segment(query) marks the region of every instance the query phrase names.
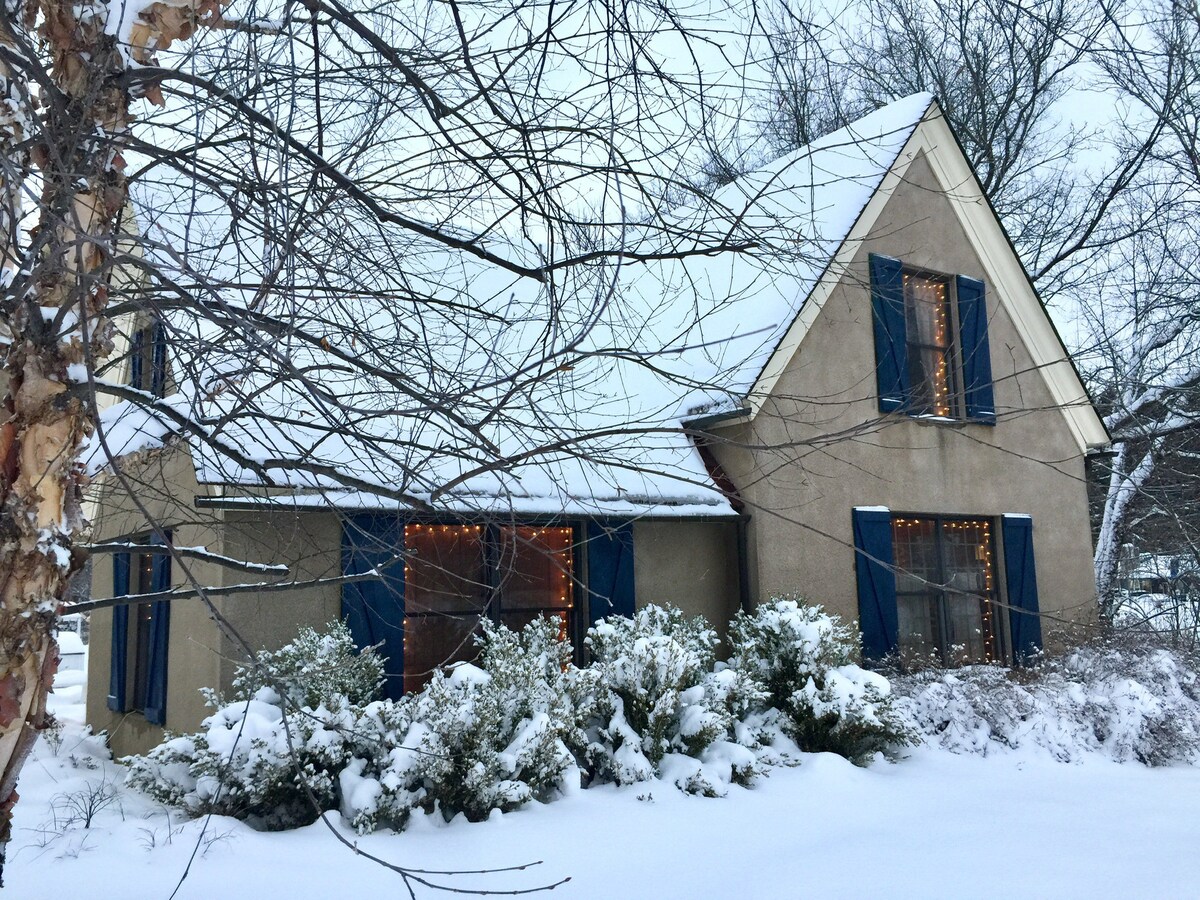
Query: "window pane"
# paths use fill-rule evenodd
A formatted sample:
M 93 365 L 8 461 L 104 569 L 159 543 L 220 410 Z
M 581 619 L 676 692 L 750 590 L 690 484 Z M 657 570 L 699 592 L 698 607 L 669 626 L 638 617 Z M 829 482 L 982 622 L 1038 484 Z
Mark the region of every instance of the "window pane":
M 893 519 L 893 541 L 898 593 L 934 591 L 940 582 L 935 519 L 901 518 Z
M 953 325 L 946 282 L 907 273 L 904 277 L 905 308 L 908 350 L 909 379 L 912 391 L 911 404 L 912 411 L 947 416 L 953 415 L 952 394 L 951 354 Z
M 404 659 L 405 665 L 404 690 L 408 692 L 419 690 L 429 681 L 435 668 L 457 661 L 471 661 L 479 654 L 473 637 L 481 632 L 479 615 L 454 616 L 434 614 L 430 615 L 408 615 L 405 620 Z
M 1008 659 L 1008 644 L 1004 617 L 994 603 L 995 584 L 991 522 L 985 519 L 969 520 L 899 517 L 893 518 L 893 544 L 895 557 L 900 650 L 909 660 L 937 653 L 945 662 L 974 663 Z
M 962 647 L 961 660 L 965 662 L 984 662 L 1007 658 L 1006 643 L 1003 638 L 1003 618 L 992 602 L 994 591 L 994 576 L 991 525 L 988 520 L 946 521 L 943 527 L 943 539 L 946 564 L 946 600 L 950 643 Z
M 132 709 L 144 710 L 148 691 L 149 671 L 149 654 L 153 604 L 149 603 L 141 603 L 132 606 L 131 613 L 135 620 L 135 630 L 133 698 Z M 141 558 L 150 559 L 146 556 Z
M 411 615 L 432 612 L 477 614 L 485 608 L 489 592 L 482 543 L 483 531 L 480 526 L 410 525 L 405 527 L 405 608 Z
M 907 336 L 909 342 L 924 346 L 949 347 L 950 320 L 947 288 L 945 282 L 906 273 L 904 277 Z
M 519 526 L 502 528 L 500 532 L 499 579 L 502 612 L 517 610 L 568 610 L 572 605 L 572 529 L 568 527 L 538 527 Z
M 926 660 L 937 653 L 941 644 L 940 631 L 935 599 L 928 594 L 917 595 L 898 596 L 897 602 L 899 637 L 899 647 L 904 658 L 910 659 L 918 657 Z

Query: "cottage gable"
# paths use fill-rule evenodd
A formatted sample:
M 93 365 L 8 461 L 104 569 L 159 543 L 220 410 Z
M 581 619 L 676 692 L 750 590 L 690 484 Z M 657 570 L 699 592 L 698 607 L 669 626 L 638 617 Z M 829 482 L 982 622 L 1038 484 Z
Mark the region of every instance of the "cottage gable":
M 834 255 L 789 328 L 769 358 L 747 396 L 749 415 L 757 415 L 769 398 L 837 286 L 847 279 L 870 282 L 870 273 L 862 272 L 863 248 L 899 259 L 907 265 L 930 269 L 950 277 L 964 275 L 982 281 L 990 298 L 987 320 L 1002 312 L 1013 324 L 1032 366 L 1044 381 L 1053 404 L 1062 411 L 1078 450 L 1085 451 L 1106 445 L 1109 439 L 1061 340 L 936 102 L 932 102 Z M 953 247 L 964 242 L 970 247 L 970 255 L 956 268 Z M 1004 412 L 1020 412 L 1020 403 L 1011 406 Z M 950 257 L 939 258 L 939 249 L 950 251 Z M 905 186 L 916 186 L 919 192 L 905 191 Z

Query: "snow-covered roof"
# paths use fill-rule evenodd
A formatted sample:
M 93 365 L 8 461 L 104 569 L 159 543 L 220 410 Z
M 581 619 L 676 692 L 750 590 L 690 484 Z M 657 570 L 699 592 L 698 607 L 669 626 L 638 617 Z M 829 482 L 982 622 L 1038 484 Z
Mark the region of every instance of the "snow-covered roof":
M 443 247 L 416 244 L 398 273 L 388 257 L 372 258 L 368 234 L 363 256 L 339 261 L 348 284 L 373 288 L 310 296 L 257 297 L 243 286 L 262 279 L 260 262 L 248 259 L 235 222 L 197 217 L 193 195 L 138 189 L 152 257 L 177 283 L 238 285 L 239 290 L 193 289 L 196 309 L 165 313 L 172 333 L 172 371 L 182 393 L 165 401 L 176 421 L 123 402 L 103 412 L 102 424 L 115 455 L 153 447 L 185 420 L 200 483 L 229 486 L 232 495 L 262 484 L 296 490 L 287 503 L 331 503 L 356 509 L 411 505 L 457 513 L 509 510 L 525 514 L 722 516 L 734 514 L 681 425 L 691 417 L 739 408 L 805 301 L 933 100 L 921 93 L 893 103 L 720 189 L 711 204 L 670 212 L 665 232 L 754 239 L 755 250 L 579 268 L 549 287 Z M 263 333 L 250 326 L 268 313 L 288 327 Z M 651 239 L 630 230 L 635 248 Z

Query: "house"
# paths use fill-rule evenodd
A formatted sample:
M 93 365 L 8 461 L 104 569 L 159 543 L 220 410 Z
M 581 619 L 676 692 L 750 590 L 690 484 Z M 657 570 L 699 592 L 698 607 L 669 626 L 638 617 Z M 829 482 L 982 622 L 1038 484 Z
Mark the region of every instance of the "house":
M 545 372 L 541 416 L 520 416 L 487 437 L 509 464 L 475 466 L 491 452 L 481 444 L 453 459 L 438 447 L 483 440 L 458 419 L 419 423 L 440 436 L 413 439 L 415 425 L 387 420 L 403 463 L 362 452 L 346 429 L 318 429 L 318 415 L 289 398 L 286 415 L 238 417 L 222 406 L 220 444 L 183 436 L 161 444 L 171 424 L 135 409 L 106 411 L 107 430 L 126 477 L 141 486 L 133 497 L 111 473 L 96 479 L 96 541 L 134 541 L 141 549 L 96 557 L 93 596 L 147 594 L 199 584 L 214 589 L 208 600 L 153 601 L 94 613 L 87 718 L 124 753 L 156 743 L 163 727 L 192 730 L 205 713 L 198 687 L 226 685 L 244 648 L 281 645 L 300 627 L 345 617 L 360 642 L 383 645 L 391 694 L 419 686 L 437 664 L 467 654 L 481 614 L 517 627 L 537 615 L 560 614 L 577 643 L 591 621 L 650 602 L 669 603 L 722 627 L 738 610 L 777 594 L 800 594 L 861 625 L 865 657 L 1011 662 L 1096 616 L 1083 460 L 1108 439 L 1065 349 L 932 96 L 918 95 L 893 104 L 722 189 L 718 196 L 730 218 L 757 227 L 772 253 L 722 254 L 645 264 L 621 288 L 621 300 L 655 365 L 600 351 Z M 126 377 L 156 395 L 168 392 L 151 321 L 140 322 Z M 302 586 L 281 593 L 220 591 L 260 580 L 281 562 Z M 384 407 L 389 387 L 344 380 L 330 390 Z M 588 449 L 523 459 L 521 443 L 562 446 L 568 437 Z M 464 278 L 512 305 L 522 295 L 486 284 L 469 268 Z M 523 338 L 507 329 L 478 344 L 495 348 Z M 194 409 L 198 396 L 173 395 L 163 403 Z M 385 353 L 390 319 L 371 322 Z M 492 365 L 496 356 L 478 355 L 454 371 Z M 302 455 L 304 466 L 283 465 L 279 446 Z M 156 554 L 152 542 L 167 539 L 184 555 Z M 336 476 L 352 464 L 359 489 Z M 590 333 L 599 346 L 618 346 L 612 335 Z

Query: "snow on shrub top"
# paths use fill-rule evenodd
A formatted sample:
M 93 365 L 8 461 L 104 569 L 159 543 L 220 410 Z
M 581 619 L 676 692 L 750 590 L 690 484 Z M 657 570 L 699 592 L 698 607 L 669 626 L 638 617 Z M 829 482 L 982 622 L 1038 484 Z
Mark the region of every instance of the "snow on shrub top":
M 314 708 L 332 703 L 337 696 L 356 706 L 366 704 L 377 696 L 384 680 L 384 661 L 371 646 L 358 651 L 347 626 L 340 621 L 329 623 L 323 632 L 309 627 L 302 628 L 294 639 L 276 651 L 261 651 L 257 657 L 257 665 L 241 667 L 232 680 L 234 698 L 243 700 L 253 697 L 264 687 L 280 691 L 293 706 Z

